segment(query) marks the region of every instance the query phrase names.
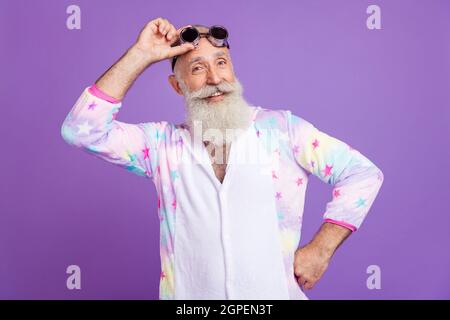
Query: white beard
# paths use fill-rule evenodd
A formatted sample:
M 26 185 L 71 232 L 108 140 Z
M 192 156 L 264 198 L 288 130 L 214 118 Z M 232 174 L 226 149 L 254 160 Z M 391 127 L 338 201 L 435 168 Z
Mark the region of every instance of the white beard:
M 184 94 L 186 106 L 186 123 L 192 134 L 200 129 L 202 141 L 207 141 L 219 146 L 230 143 L 237 138 L 251 123 L 254 110 L 245 100 L 242 95 L 243 91 L 242 85 L 236 77 L 234 82 L 229 82 L 223 81 L 217 85 L 207 85 L 196 91 L 190 93 L 182 79 L 178 79 L 181 88 Z M 225 92 L 222 100 L 218 101 L 209 101 L 205 98 L 217 91 Z

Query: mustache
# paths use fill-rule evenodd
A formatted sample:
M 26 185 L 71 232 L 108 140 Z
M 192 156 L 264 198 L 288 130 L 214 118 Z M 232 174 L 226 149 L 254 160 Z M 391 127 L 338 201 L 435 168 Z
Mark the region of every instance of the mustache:
M 200 89 L 191 93 L 189 97 L 193 100 L 206 98 L 218 92 L 225 93 L 230 93 L 234 91 L 235 91 L 235 87 L 230 83 L 226 81 L 222 81 L 222 82 L 216 85 L 206 85 Z

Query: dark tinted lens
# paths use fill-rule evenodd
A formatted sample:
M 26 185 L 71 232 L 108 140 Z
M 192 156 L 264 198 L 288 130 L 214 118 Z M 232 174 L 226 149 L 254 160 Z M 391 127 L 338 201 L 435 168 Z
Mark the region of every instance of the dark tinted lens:
M 226 29 L 222 27 L 212 27 L 210 30 L 212 36 L 217 39 L 221 39 L 222 40 L 227 38 L 228 37 L 228 33 Z
M 187 42 L 193 42 L 198 36 L 199 35 L 197 30 L 193 28 L 187 28 L 180 35 L 183 40 Z

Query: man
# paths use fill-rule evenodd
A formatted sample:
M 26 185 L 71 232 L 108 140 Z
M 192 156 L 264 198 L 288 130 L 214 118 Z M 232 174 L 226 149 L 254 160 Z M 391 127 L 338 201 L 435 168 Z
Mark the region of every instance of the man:
M 228 42 L 218 39 L 208 27 L 193 25 L 177 29 L 166 19 L 158 18 L 149 22 L 143 29 L 134 45 L 90 87 L 86 88 L 63 123 L 61 131 L 65 141 L 94 155 L 152 180 L 158 192 L 158 212 L 160 220 L 161 258 L 160 299 L 307 299 L 302 289 L 311 289 L 324 273 L 334 252 L 345 239 L 361 225 L 382 184 L 383 174 L 371 161 L 345 143 L 320 131 L 310 123 L 286 110 L 273 110 L 248 104 L 242 96 L 242 87 L 234 73 Z M 177 93 L 184 96 L 186 104 L 186 122 L 176 125 L 165 121 L 130 124 L 115 120 L 124 96 L 138 76 L 153 63 L 172 58 L 173 73 L 168 81 Z M 327 205 L 323 224 L 312 240 L 304 247 L 298 249 L 307 182 L 311 174 L 333 186 L 333 198 Z M 197 43 L 187 41 L 181 33 L 187 27 L 194 33 L 198 32 Z

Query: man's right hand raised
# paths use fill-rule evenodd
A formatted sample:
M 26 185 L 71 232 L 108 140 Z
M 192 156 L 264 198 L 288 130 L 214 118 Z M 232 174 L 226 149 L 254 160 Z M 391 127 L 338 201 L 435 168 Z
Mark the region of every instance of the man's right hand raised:
M 119 60 L 104 73 L 95 83 L 98 89 L 115 99 L 122 100 L 125 95 L 133 83 L 144 70 L 152 64 L 187 52 L 196 48 L 190 43 L 186 43 L 174 47 L 170 46 L 179 38 L 180 33 L 186 26 L 177 29 L 166 19 L 158 18 L 149 22 L 141 31 L 136 41 Z
M 191 25 L 187 25 L 177 29 L 166 19 L 162 18 L 158 18 L 149 22 L 141 31 L 136 42 L 135 47 L 142 51 L 150 60 L 153 63 L 179 55 L 183 54 L 195 48 L 191 43 L 186 43 L 173 47 L 170 46 L 178 39 L 182 30 Z

